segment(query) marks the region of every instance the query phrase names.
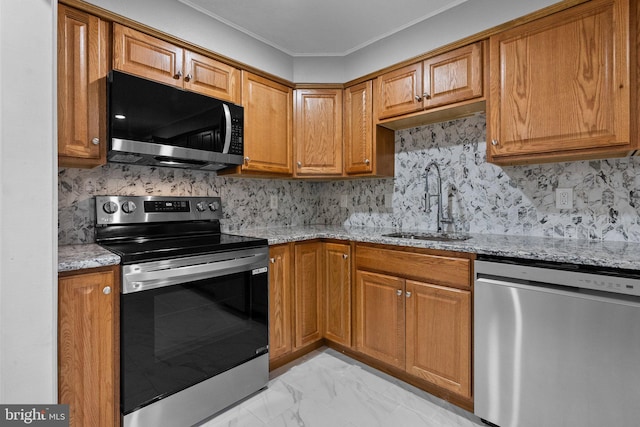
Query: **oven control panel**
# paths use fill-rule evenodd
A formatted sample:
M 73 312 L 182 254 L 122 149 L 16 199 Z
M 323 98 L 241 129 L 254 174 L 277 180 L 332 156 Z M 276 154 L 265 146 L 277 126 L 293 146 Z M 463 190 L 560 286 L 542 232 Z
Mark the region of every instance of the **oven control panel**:
M 221 198 L 217 197 L 186 197 L 142 196 L 95 196 L 96 225 L 128 224 L 179 221 L 218 220 L 222 218 Z

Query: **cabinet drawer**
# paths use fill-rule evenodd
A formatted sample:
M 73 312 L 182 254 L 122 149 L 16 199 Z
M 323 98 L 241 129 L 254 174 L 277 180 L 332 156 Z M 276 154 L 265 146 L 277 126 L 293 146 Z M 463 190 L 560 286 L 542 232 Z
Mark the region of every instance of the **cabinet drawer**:
M 406 278 L 431 283 L 466 289 L 470 288 L 471 278 L 471 260 L 452 256 L 426 254 L 385 249 L 363 246 L 358 246 L 356 250 L 356 268 L 381 272 Z

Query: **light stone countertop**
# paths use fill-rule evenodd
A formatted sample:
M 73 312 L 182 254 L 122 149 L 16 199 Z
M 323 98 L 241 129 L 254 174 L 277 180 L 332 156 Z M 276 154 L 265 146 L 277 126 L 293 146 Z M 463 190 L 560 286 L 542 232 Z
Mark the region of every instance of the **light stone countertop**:
M 63 272 L 107 266 L 117 265 L 120 264 L 120 257 L 96 244 L 79 244 L 75 245 L 66 245 L 58 247 L 58 273 Z
M 640 243 L 579 240 L 506 235 L 472 234 L 470 239 L 462 241 L 439 242 L 385 237 L 382 235 L 399 231 L 387 228 L 310 225 L 295 227 L 273 227 L 261 229 L 249 229 L 230 233 L 267 239 L 270 245 L 317 239 L 331 239 L 453 251 L 544 261 L 578 264 L 640 271 Z M 59 246 L 58 272 L 120 264 L 119 257 L 95 244 Z
M 470 240 L 445 242 L 385 237 L 382 235 L 400 231 L 395 229 L 385 228 L 329 226 L 312 225 L 310 226 L 254 229 L 241 231 L 243 235 L 268 239 L 270 245 L 321 238 L 413 247 L 473 253 L 484 255 L 500 256 L 543 261 L 567 263 L 635 270 L 640 270 L 640 243 L 549 238 L 526 236 L 482 234 L 469 234 Z

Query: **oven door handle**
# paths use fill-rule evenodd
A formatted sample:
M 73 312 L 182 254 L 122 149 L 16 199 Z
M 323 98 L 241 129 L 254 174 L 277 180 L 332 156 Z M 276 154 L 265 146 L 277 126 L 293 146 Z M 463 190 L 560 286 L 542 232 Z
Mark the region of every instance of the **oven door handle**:
M 261 253 L 235 259 L 171 268 L 145 269 L 140 269 L 123 274 L 123 280 L 122 293 L 125 294 L 137 292 L 205 279 L 243 272 L 252 271 L 253 274 L 267 273 L 268 269 L 267 256 Z

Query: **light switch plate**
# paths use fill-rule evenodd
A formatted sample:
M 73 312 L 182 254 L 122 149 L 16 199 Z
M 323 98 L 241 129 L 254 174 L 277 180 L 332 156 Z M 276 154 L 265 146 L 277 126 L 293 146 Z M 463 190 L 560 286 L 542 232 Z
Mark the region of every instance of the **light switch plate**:
M 277 209 L 278 207 L 278 200 L 277 195 L 271 195 L 270 198 L 270 208 L 273 209 Z
M 348 199 L 347 195 L 341 195 L 340 202 L 340 207 L 343 208 L 347 208 L 348 206 Z
M 556 208 L 561 209 L 573 209 L 573 188 L 556 188 Z

